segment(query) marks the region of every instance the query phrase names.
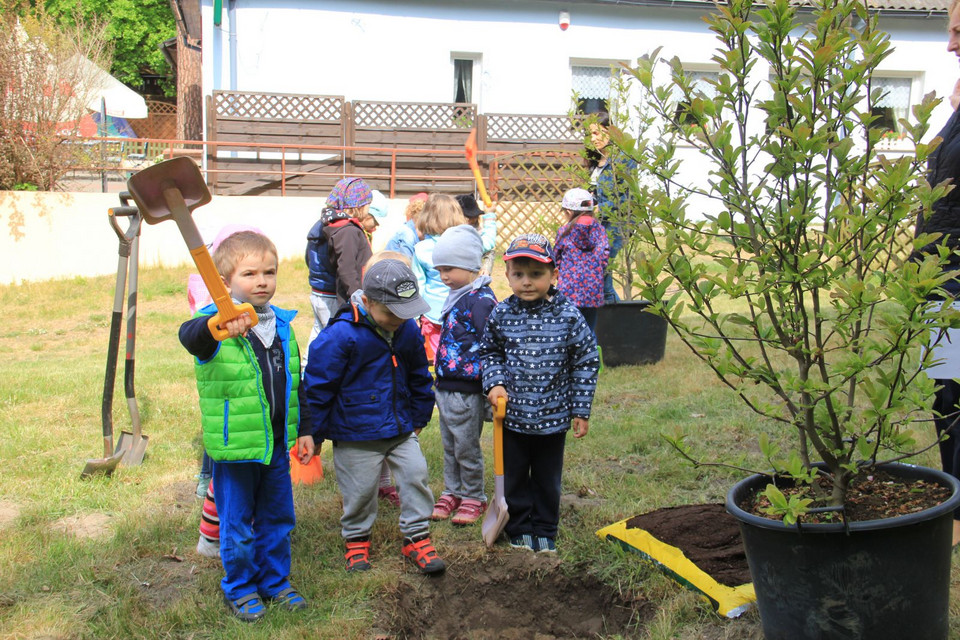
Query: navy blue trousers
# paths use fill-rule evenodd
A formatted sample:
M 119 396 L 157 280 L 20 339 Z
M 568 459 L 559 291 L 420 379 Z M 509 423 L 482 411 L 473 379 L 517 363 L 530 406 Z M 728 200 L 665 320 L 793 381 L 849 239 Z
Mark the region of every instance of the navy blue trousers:
M 505 530 L 510 538 L 526 534 L 556 538 L 560 512 L 561 481 L 566 432 L 548 435 L 524 434 L 504 429 L 503 434 L 504 464 L 504 489 L 509 515 Z
M 295 520 L 288 452 L 282 442 L 275 448 L 269 466 L 255 462 L 213 462 L 214 493 L 220 520 L 220 553 L 226 575 L 220 583 L 227 598 L 235 600 L 256 591 L 262 597 L 272 597 L 290 586 L 289 577 L 291 559 L 290 536 Z

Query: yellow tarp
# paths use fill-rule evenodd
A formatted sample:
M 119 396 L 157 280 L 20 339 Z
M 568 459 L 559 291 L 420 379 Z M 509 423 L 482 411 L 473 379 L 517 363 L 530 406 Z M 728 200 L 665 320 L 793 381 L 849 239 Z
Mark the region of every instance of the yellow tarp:
M 705 596 L 713 605 L 719 614 L 729 618 L 736 618 L 751 607 L 756 598 L 752 583 L 731 587 L 720 584 L 689 560 L 680 549 L 663 543 L 644 530 L 637 528 L 626 528 L 627 519 L 604 527 L 596 532 L 601 539 L 617 543 L 624 549 L 638 554 L 656 564 L 661 570 L 684 586 Z

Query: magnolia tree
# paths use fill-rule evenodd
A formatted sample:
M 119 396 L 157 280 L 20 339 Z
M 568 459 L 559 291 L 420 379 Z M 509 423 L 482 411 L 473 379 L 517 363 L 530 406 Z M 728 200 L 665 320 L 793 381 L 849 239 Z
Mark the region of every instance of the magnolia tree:
M 109 66 L 109 49 L 103 25 L 80 20 L 75 26 L 61 28 L 41 10 L 30 16 L 18 18 L 16 12 L 4 10 L 0 35 L 0 189 L 30 188 L 53 189 L 68 169 L 83 162 L 84 156 L 77 152 L 78 146 L 70 143 L 72 137 L 77 135 L 81 116 L 90 112 L 86 106 L 96 88 L 91 66 L 84 62 L 88 59 L 103 68 Z
M 732 0 L 719 6 L 707 22 L 720 43 L 712 60 L 721 68 L 717 78 L 699 86 L 676 60 L 664 61 L 654 52 L 629 69 L 655 119 L 636 136 L 614 130 L 614 143 L 639 163 L 650 181 L 633 180 L 633 227 L 648 247 L 636 274 L 654 310 L 665 317 L 682 341 L 756 412 L 788 429 L 793 446 L 779 448 L 766 439 L 760 445 L 773 470 L 810 484 L 824 502 L 841 506 L 852 478 L 877 463 L 917 453 L 911 425 L 921 416 L 928 421 L 934 386 L 921 371 L 933 357 L 921 350 L 933 329 L 959 325 L 954 311 L 933 308 L 926 300 L 945 282 L 943 254 L 912 262 L 895 248 L 910 236 L 917 215 L 945 192 L 946 186 L 929 187 L 923 179 L 925 162 L 940 140 L 922 141 L 936 100 L 928 95 L 902 125 L 916 152 L 893 160 L 879 156 L 874 147 L 881 133 L 872 128 L 871 106 L 881 97 L 871 86 L 872 73 L 891 50 L 888 36 L 875 28 L 876 19 L 863 3 L 850 0 L 815 0 L 812 15 L 783 0 Z M 708 162 L 709 175 L 685 176 L 676 151 L 681 141 Z M 788 522 L 807 507 L 808 500 L 789 501 L 771 484 L 766 495 Z M 702 202 L 714 202 L 717 214 L 704 216 Z M 672 442 L 693 458 L 681 436 Z M 927 236 L 916 241 L 920 247 L 934 239 Z

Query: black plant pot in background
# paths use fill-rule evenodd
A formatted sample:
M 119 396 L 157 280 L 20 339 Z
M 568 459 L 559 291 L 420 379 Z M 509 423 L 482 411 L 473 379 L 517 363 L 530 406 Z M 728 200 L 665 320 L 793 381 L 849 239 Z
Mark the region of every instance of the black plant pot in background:
M 666 320 L 645 310 L 652 304 L 644 300 L 635 300 L 599 307 L 596 329 L 597 340 L 602 350 L 603 362 L 605 366 L 648 364 L 659 362 L 664 356 L 668 326 Z
M 767 640 L 904 640 L 946 640 L 948 636 L 951 549 L 953 511 L 960 502 L 960 484 L 951 476 L 935 469 L 893 463 L 883 468 L 900 477 L 923 480 L 952 488 L 953 494 L 947 502 L 925 511 L 888 519 L 850 523 L 848 532 L 842 524 L 807 524 L 799 528 L 748 513 L 738 506 L 751 494 L 762 490 L 770 482 L 767 476 L 753 475 L 735 485 L 726 497 L 726 509 L 738 519 L 756 594 L 764 635 Z

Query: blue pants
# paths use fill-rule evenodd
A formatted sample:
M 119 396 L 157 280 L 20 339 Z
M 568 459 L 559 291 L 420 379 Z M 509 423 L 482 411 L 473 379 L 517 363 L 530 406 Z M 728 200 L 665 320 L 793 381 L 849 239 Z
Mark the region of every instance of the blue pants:
M 556 538 L 559 519 L 561 491 L 561 481 L 566 432 L 548 435 L 519 433 L 505 429 L 503 433 L 504 491 L 510 517 L 504 529 L 510 538 L 526 534 Z
M 220 554 L 226 575 L 221 582 L 222 589 L 227 598 L 234 600 L 255 592 L 264 597 L 272 597 L 290 586 L 289 577 L 291 558 L 290 537 L 295 521 L 288 452 L 282 442 L 276 447 L 269 465 L 252 462 L 213 462 L 213 474 L 215 499 L 220 519 Z
M 939 379 L 935 381 L 940 387 L 936 392 L 932 410 L 944 416 L 934 419 L 937 435 L 941 438 L 945 432 L 947 437 L 939 441 L 939 449 L 943 471 L 955 477 L 960 479 L 960 418 L 956 415 L 960 408 L 960 385 L 954 379 Z M 954 511 L 954 520 L 960 520 L 960 507 Z
M 611 270 L 611 266 L 622 247 L 623 243 L 623 237 L 619 227 L 608 220 L 602 220 L 601 222 L 608 234 L 609 245 L 608 266 L 604 274 L 604 298 L 605 304 L 616 304 L 620 299 L 614 287 Z

